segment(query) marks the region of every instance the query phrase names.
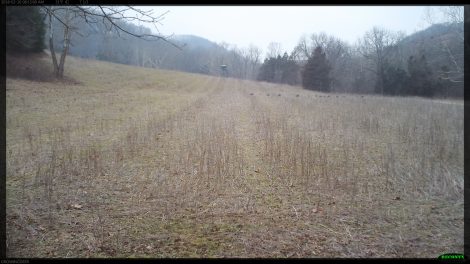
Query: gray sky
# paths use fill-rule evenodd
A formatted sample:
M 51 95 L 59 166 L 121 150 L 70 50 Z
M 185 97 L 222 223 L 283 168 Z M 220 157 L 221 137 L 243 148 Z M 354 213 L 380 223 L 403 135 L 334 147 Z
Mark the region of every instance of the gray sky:
M 169 11 L 159 27 L 160 33 L 165 35 L 176 34 L 190 34 L 200 36 L 218 43 L 222 41 L 242 47 L 246 47 L 251 43 L 261 48 L 265 55 L 269 42 L 279 42 L 283 51 L 291 52 L 303 34 L 326 32 L 352 44 L 368 30 L 375 26 L 380 26 L 392 30 L 399 30 L 409 34 L 423 28 L 426 24 L 423 20 L 426 6 L 147 6 L 136 7 L 145 10 L 154 9 L 154 16 Z

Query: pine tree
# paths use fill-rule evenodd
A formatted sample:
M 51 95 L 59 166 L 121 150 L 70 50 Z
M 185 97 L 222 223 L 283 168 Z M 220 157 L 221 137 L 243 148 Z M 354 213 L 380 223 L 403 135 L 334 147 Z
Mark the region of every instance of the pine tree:
M 284 55 L 282 58 L 282 78 L 281 82 L 285 84 L 287 84 L 294 85 L 298 83 L 298 77 L 299 67 L 292 55 L 290 56 L 289 57 L 287 53 L 284 53 Z
M 409 83 L 409 90 L 410 94 L 414 95 L 423 96 L 427 96 L 429 97 L 434 95 L 436 88 L 436 82 L 434 82 L 432 72 L 427 62 L 425 55 L 422 55 L 418 60 L 415 56 L 410 56 L 408 60 L 408 72 L 410 76 Z
M 402 69 L 398 67 L 392 65 L 387 62 L 384 66 L 385 71 L 383 77 L 384 78 L 383 83 L 383 93 L 387 95 L 403 95 L 409 93 L 408 88 L 408 76 L 406 72 Z
M 12 6 L 6 8 L 6 48 L 8 52 L 41 52 L 44 48 L 45 25 L 43 16 L 40 11 L 39 7 L 33 6 Z
M 274 63 L 275 58 L 268 58 L 270 59 L 265 59 L 264 63 L 261 66 L 259 70 L 258 79 L 260 81 L 274 82 L 275 61 Z
M 293 57 L 289 57 L 287 53 L 282 56 L 273 57 L 266 59 L 259 69 L 258 80 L 263 81 L 278 83 L 297 84 L 297 76 L 299 68 Z
M 324 52 L 321 47 L 317 47 L 314 51 L 312 55 L 308 60 L 305 66 L 302 76 L 302 84 L 305 89 L 314 90 L 325 92 L 329 92 L 331 80 L 329 76 L 331 68 Z

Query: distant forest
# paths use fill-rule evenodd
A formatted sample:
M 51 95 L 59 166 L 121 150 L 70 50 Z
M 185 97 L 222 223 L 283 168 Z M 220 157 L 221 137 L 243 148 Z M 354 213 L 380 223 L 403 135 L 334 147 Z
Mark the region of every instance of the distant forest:
M 228 77 L 294 85 L 300 85 L 307 89 L 329 92 L 370 93 L 389 95 L 411 95 L 431 97 L 463 97 L 464 85 L 463 81 L 464 55 L 463 21 L 451 21 L 447 23 L 434 24 L 423 30 L 407 36 L 399 32 L 394 32 L 383 28 L 373 27 L 353 44 L 348 43 L 335 36 L 322 32 L 299 37 L 298 45 L 291 51 L 282 50 L 281 45 L 274 40 L 263 55 L 262 49 L 253 45 L 246 47 L 239 47 L 226 43 L 215 43 L 198 36 L 186 35 L 175 35 L 168 40 L 182 48 L 178 49 L 166 41 L 150 41 L 109 30 L 105 23 L 89 23 L 80 18 L 73 21 L 74 32 L 80 32 L 70 35 L 69 55 L 131 65 L 219 76 L 223 74 L 220 65 L 227 65 Z M 47 40 L 51 27 L 54 32 L 53 45 L 58 48 L 59 54 L 64 41 L 64 26 L 57 19 L 51 20 L 52 26 L 46 26 L 46 17 L 39 8 L 30 7 L 28 12 L 25 7 L 7 7 L 7 51 L 26 52 L 20 43 L 25 43 L 35 50 L 46 48 L 50 44 Z M 150 28 L 118 20 L 119 25 L 127 31 L 139 34 L 152 34 Z M 36 29 L 18 34 L 18 24 L 32 26 Z M 29 42 L 25 40 L 25 35 L 32 35 Z M 24 17 L 28 17 L 29 24 L 24 22 Z M 38 39 L 44 43 L 43 47 L 38 43 Z

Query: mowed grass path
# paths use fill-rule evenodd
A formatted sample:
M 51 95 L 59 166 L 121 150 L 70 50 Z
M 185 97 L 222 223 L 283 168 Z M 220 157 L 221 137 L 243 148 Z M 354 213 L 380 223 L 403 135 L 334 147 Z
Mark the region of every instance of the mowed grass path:
M 70 58 L 67 75 L 81 83 L 44 83 L 7 79 L 7 256 L 12 257 L 352 257 L 435 257 L 447 252 L 463 252 L 463 106 L 458 102 L 412 98 L 325 94 L 307 91 L 294 87 L 141 68 Z

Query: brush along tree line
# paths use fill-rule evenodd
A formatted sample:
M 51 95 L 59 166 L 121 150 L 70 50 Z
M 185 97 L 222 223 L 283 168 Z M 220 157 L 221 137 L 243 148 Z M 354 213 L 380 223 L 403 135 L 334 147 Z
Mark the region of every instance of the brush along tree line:
M 157 16 L 153 15 L 151 11 L 146 11 L 129 6 L 122 7 L 88 6 L 42 6 L 38 7 L 6 7 L 6 15 L 7 51 L 17 53 L 28 53 L 43 52 L 45 32 L 48 31 L 49 48 L 51 55 L 56 78 L 61 79 L 64 77 L 64 69 L 66 57 L 69 51 L 72 33 L 81 35 L 80 29 L 77 25 L 78 21 L 84 21 L 91 26 L 98 24 L 103 24 L 107 31 L 130 36 L 148 41 L 162 40 L 181 50 L 181 47 L 169 41 L 167 37 L 146 32 L 142 33 L 138 33 L 129 31 L 123 26 L 124 23 L 132 21 L 151 23 L 157 28 L 157 24 L 163 19 L 166 13 Z M 56 51 L 53 40 L 57 30 L 63 37 L 62 46 L 60 50 L 60 58 L 57 60 Z M 58 30 L 53 27 L 53 20 L 59 21 L 61 26 Z

